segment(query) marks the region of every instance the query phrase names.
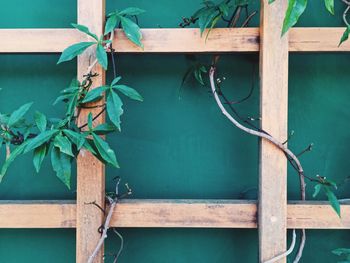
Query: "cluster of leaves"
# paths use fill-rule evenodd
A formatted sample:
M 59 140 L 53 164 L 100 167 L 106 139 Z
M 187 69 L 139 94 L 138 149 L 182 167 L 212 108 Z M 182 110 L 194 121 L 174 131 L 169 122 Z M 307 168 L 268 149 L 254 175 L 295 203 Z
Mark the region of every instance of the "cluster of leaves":
M 296 24 L 301 16 L 305 11 L 307 7 L 308 0 L 288 0 L 288 6 L 283 23 L 282 34 L 283 35 L 292 27 Z M 334 9 L 334 0 L 324 0 L 324 3 L 325 7 L 329 13 L 333 15 L 335 14 Z M 350 31 L 350 26 L 347 25 L 339 44 L 340 45 L 345 41 L 348 39 Z M 277 0 L 269 0 L 270 4 L 276 1 Z
M 107 17 L 107 21 L 105 27 L 104 34 L 99 37 L 95 34 L 90 32 L 90 31 L 86 26 L 77 24 L 72 24 L 73 27 L 86 34 L 91 37 L 95 41 L 85 42 L 81 42 L 73 45 L 65 49 L 62 54 L 57 64 L 68 61 L 73 59 L 84 52 L 88 48 L 92 46 L 96 46 L 96 57 L 100 65 L 106 70 L 108 66 L 108 61 L 107 57 L 106 44 L 111 44 L 113 39 L 105 39 L 109 35 L 114 36 L 111 34 L 119 23 L 124 32 L 128 39 L 137 45 L 143 48 L 143 44 L 141 43 L 142 37 L 139 26 L 133 21 L 129 17 L 134 17 L 145 12 L 144 10 L 135 7 L 131 7 L 120 11 L 117 10 L 111 13 Z
M 204 6 L 198 10 L 189 18 L 183 18 L 183 22 L 179 25 L 182 27 L 185 27 L 198 22 L 198 25 L 200 29 L 201 35 L 204 33 L 205 29 L 209 29 L 206 36 L 208 36 L 211 30 L 216 26 L 218 22 L 222 20 L 230 23 L 232 19 L 226 19 L 226 17 L 229 18 L 230 14 L 232 17 L 232 13 L 234 9 L 240 6 L 247 6 L 251 0 L 224 0 L 217 4 L 213 1 L 203 1 Z
M 133 100 L 143 101 L 142 96 L 134 89 L 126 85 L 120 84 L 121 77 L 116 77 L 110 84 L 91 89 L 95 74 L 89 72 L 80 83 L 77 79 L 73 80 L 68 88 L 64 89 L 54 103 L 62 102 L 66 104 L 65 117 L 48 119 L 43 113 L 38 112 L 34 113 L 34 123 L 30 123 L 25 117 L 33 103 L 25 104 L 10 114 L 0 114 L 0 146 L 6 145 L 6 159 L 0 171 L 0 181 L 3 179 L 10 165 L 20 155 L 33 151 L 33 163 L 36 171 L 39 172 L 44 159 L 50 153 L 52 167 L 59 179 L 70 189 L 71 165 L 82 149 L 90 152 L 103 163 L 119 168 L 115 153 L 108 144 L 100 136 L 121 130 L 121 116 L 123 112 L 123 102 L 118 94 L 122 94 Z M 119 21 L 124 32 L 129 39 L 141 47 L 141 33 L 139 27 L 126 16 L 133 16 L 143 13 L 143 10 L 136 8 L 128 8 L 122 11 L 115 11 L 109 15 L 104 35 L 99 37 L 83 25 L 72 24 L 77 29 L 91 37 L 96 41 L 77 43 L 65 49 L 59 59 L 58 63 L 69 61 L 81 54 L 89 47 L 96 45 L 96 60 L 103 68 L 107 69 L 107 49 L 112 39 L 105 39 L 114 29 Z M 77 120 L 83 108 L 90 109 L 101 108 L 101 112 L 93 116 L 92 112 L 89 113 L 87 123 L 77 127 Z M 94 127 L 92 122 L 106 111 L 110 122 L 105 123 Z M 107 98 L 105 104 L 103 98 Z M 99 102 L 103 104 L 97 106 Z
M 317 176 L 317 182 L 315 186 L 314 187 L 314 191 L 313 195 L 314 199 L 322 190 L 326 195 L 330 204 L 339 217 L 341 217 L 341 210 L 339 202 L 336 196 L 333 191 L 333 190 L 337 190 L 337 185 L 334 181 L 324 178 L 326 177 Z
M 339 263 L 350 263 L 350 249 L 348 248 L 338 248 L 334 250 L 333 249 L 332 253 L 338 256 L 344 256 L 345 258 L 346 259 L 338 262 Z

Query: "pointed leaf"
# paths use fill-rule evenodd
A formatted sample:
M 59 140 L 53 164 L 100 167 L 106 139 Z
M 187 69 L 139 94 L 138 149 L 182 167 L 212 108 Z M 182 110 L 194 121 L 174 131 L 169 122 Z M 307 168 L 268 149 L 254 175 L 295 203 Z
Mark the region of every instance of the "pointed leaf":
M 341 216 L 341 210 L 339 202 L 337 198 L 333 192 L 334 191 L 331 191 L 329 187 L 324 187 L 324 188 L 326 192 L 326 194 L 330 203 L 332 207 L 338 215 L 340 218 Z
M 34 115 L 34 118 L 37 126 L 40 131 L 42 132 L 46 130 L 47 122 L 47 120 L 45 115 L 37 111 L 36 111 Z
M 116 131 L 116 127 L 113 125 L 106 123 L 99 125 L 93 129 L 93 132 L 98 135 L 105 135 L 112 132 Z
M 30 140 L 28 140 L 28 144 L 26 148 L 25 149 L 24 153 L 26 153 L 40 146 L 50 140 L 58 131 L 59 130 L 48 130 L 41 133 L 34 138 Z
M 83 146 L 85 142 L 85 136 L 79 133 L 75 132 L 71 130 L 66 129 L 62 131 L 64 132 L 64 133 L 70 140 L 70 141 L 76 145 L 78 150 L 80 150 Z
M 117 84 L 121 79 L 120 75 L 119 77 L 117 77 L 112 81 L 111 86 L 113 86 Z
M 83 103 L 89 103 L 97 100 L 101 98 L 102 98 L 103 92 L 110 88 L 108 87 L 110 86 L 100 86 L 102 87 L 98 87 L 91 90 L 87 93 L 82 102 Z
M 97 135 L 93 133 L 92 134 L 94 142 L 95 145 L 102 158 L 108 163 L 118 168 L 120 168 L 119 167 L 114 151 L 109 147 L 108 143 L 107 143 Z
M 113 90 L 114 89 L 119 91 L 131 99 L 139 101 L 143 101 L 143 97 L 134 89 L 125 85 L 115 85 L 117 86 L 113 86 Z
M 70 189 L 71 169 L 71 157 L 63 153 L 61 153 L 59 149 L 55 147 L 54 146 L 51 152 L 51 161 L 53 169 L 56 173 L 56 176 Z
M 145 10 L 135 7 L 129 7 L 119 12 L 119 15 L 124 15 L 135 16 L 145 13 Z
M 32 105 L 33 104 L 32 102 L 23 105 L 18 109 L 13 112 L 10 116 L 8 120 L 7 126 L 8 125 L 10 127 L 14 126 L 16 123 L 20 121 L 22 117 L 26 114 Z
M 106 70 L 107 70 L 108 62 L 107 57 L 107 53 L 102 44 L 99 43 L 97 46 L 96 53 L 96 57 L 100 65 Z
M 121 25 L 124 32 L 128 39 L 137 45 L 141 47 L 143 47 L 143 46 L 142 42 L 141 44 L 142 36 L 140 29 L 138 25 L 128 18 L 120 16 L 119 17 L 121 21 Z
M 93 45 L 97 43 L 93 42 L 82 42 L 80 43 L 75 44 L 71 46 L 70 46 L 64 50 L 60 57 L 58 62 L 56 63 L 59 64 L 63 62 L 68 61 L 69 61 L 81 54 L 88 48 Z
M 123 104 L 120 98 L 115 92 L 111 91 L 110 91 L 107 97 L 107 111 L 109 118 L 114 125 L 120 130 L 121 130 L 121 122 L 120 118 L 123 113 L 122 104 L 123 106 Z
M 33 162 L 36 172 L 39 173 L 42 163 L 46 155 L 47 151 L 47 146 L 45 143 L 34 150 L 33 157 Z
M 314 188 L 313 198 L 315 198 L 319 193 L 322 188 L 322 184 L 316 184 Z
M 112 15 L 108 17 L 105 27 L 105 31 L 104 35 L 106 35 L 113 31 L 117 24 L 118 20 L 118 18 L 117 14 L 112 14 Z
M 57 135 L 56 135 L 54 140 L 53 142 L 54 146 L 60 149 L 60 152 L 64 153 L 73 157 L 74 157 L 74 154 L 72 152 L 72 146 L 71 142 L 67 139 L 68 138 L 63 136 L 59 134 Z
M 288 2 L 288 6 L 285 17 L 283 25 L 282 34 L 283 35 L 292 27 L 296 24 L 299 18 L 304 12 L 306 8 L 307 4 L 307 0 L 289 0 Z
M 344 42 L 347 40 L 348 40 L 350 31 L 350 26 L 348 26 L 345 30 L 341 38 L 340 42 L 338 46 L 339 46 Z
M 92 37 L 97 41 L 98 41 L 98 38 L 96 34 L 90 32 L 89 28 L 83 25 L 77 24 L 72 23 L 71 25 L 75 28 L 84 33 Z
M 324 0 L 326 9 L 333 15 L 334 15 L 334 0 Z
M 93 128 L 93 117 L 91 112 L 89 112 L 88 117 L 88 126 L 89 130 L 92 130 Z
M 18 156 L 24 153 L 24 150 L 28 143 L 28 141 L 25 141 L 24 143 L 18 146 L 13 150 L 12 150 L 10 155 L 6 160 L 3 165 L 1 169 L 0 176 L 0 182 L 1 182 L 7 171 L 9 167 Z

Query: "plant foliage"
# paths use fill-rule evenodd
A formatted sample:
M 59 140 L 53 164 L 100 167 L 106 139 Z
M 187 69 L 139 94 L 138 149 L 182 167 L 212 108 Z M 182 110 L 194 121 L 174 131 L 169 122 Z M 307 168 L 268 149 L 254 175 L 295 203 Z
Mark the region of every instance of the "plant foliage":
M 7 155 L 0 171 L 0 181 L 3 179 L 9 167 L 19 155 L 33 152 L 33 162 L 36 172 L 39 172 L 43 162 L 48 155 L 57 177 L 69 188 L 71 184 L 71 165 L 82 150 L 90 152 L 103 163 L 119 168 L 119 166 L 115 152 L 100 136 L 121 130 L 121 116 L 123 112 L 123 104 L 120 94 L 137 101 L 143 101 L 142 97 L 135 89 L 120 83 L 121 77 L 117 77 L 109 84 L 92 89 L 93 78 L 97 75 L 90 72 L 80 81 L 73 79 L 68 87 L 62 90 L 53 105 L 61 102 L 65 104 L 65 115 L 61 118 L 49 118 L 41 112 L 35 112 L 33 122 L 26 117 L 33 103 L 28 103 L 23 105 L 9 114 L 0 114 L 0 147 L 5 144 Z M 120 21 L 122 29 L 128 38 L 137 45 L 142 46 L 141 41 L 142 37 L 139 26 L 128 17 L 135 17 L 145 11 L 133 7 L 111 13 L 108 17 L 104 34 L 99 37 L 93 33 L 85 25 L 72 24 L 73 27 L 90 37 L 91 41 L 77 43 L 65 49 L 58 60 L 58 64 L 64 62 L 72 60 L 90 48 L 95 48 L 96 60 L 104 69 L 108 69 L 107 50 L 111 47 L 114 29 Z M 100 113 L 94 116 L 91 110 L 86 124 L 78 126 L 77 121 L 80 113 L 83 108 L 101 108 Z M 111 123 L 105 123 L 94 127 L 93 123 L 105 110 Z M 107 97 L 104 103 L 103 97 Z

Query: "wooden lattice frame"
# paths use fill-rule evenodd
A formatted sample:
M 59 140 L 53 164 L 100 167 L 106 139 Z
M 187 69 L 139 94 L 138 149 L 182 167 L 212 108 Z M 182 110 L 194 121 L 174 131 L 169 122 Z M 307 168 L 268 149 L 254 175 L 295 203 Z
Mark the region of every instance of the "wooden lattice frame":
M 111 223 L 112 227 L 125 227 L 232 228 L 259 228 L 260 263 L 286 250 L 286 228 L 325 229 L 350 229 L 350 205 L 342 205 L 342 218 L 338 218 L 326 202 L 295 202 L 287 204 L 286 191 L 287 162 L 283 154 L 267 142 L 262 140 L 260 159 L 260 187 L 259 204 L 253 201 L 216 200 L 125 200 L 120 203 L 114 213 Z M 116 30 L 114 46 L 119 53 L 205 53 L 260 52 L 261 102 L 262 127 L 276 137 L 282 140 L 287 138 L 288 72 L 288 52 L 350 52 L 350 42 L 346 42 L 339 48 L 338 43 L 344 28 L 293 28 L 287 36 L 280 38 L 282 21 L 287 0 L 280 0 L 269 6 L 266 0 L 262 0 L 260 28 L 228 29 L 213 29 L 206 42 L 200 36 L 198 29 L 143 29 L 144 49 L 142 50 L 129 42 L 120 31 Z M 85 204 L 94 201 L 104 207 L 104 166 L 89 155 L 78 159 L 77 201 L 0 201 L 0 228 L 77 228 L 77 253 L 76 262 L 81 263 L 86 262 L 100 236 L 97 230 L 104 218 L 100 210 Z M 71 44 L 86 40 L 86 36 L 73 29 L 0 29 L 0 53 L 58 53 Z M 88 26 L 97 34 L 101 34 L 105 15 L 105 0 L 78 0 L 78 22 Z M 82 76 L 91 60 L 89 54 L 84 54 L 78 60 L 78 77 Z M 104 73 L 98 66 L 94 69 L 100 73 L 95 83 L 104 84 Z M 94 262 L 103 262 L 102 253 Z

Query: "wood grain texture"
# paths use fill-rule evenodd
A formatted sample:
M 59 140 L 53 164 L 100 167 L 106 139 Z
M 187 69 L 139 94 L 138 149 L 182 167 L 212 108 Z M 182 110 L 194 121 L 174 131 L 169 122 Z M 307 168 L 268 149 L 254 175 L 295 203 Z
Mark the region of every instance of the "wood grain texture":
M 212 53 L 219 52 L 223 53 L 230 52 L 257 52 L 259 48 L 259 30 L 256 28 L 243 28 L 227 29 L 229 28 L 213 29 L 206 40 L 206 31 L 201 38 L 199 29 L 174 29 L 142 29 L 144 49 L 132 44 L 121 30 L 116 30 L 113 46 L 119 53 L 173 53 Z
M 114 46 L 119 53 L 212 53 L 219 52 L 223 53 L 232 52 L 259 52 L 259 28 L 234 28 L 230 29 L 224 28 L 213 29 L 206 43 L 204 38 L 199 38 L 199 29 L 175 29 L 166 28 L 164 29 L 142 29 L 143 36 L 144 50 L 129 42 L 122 31 L 116 29 L 116 35 L 114 41 Z M 75 43 L 86 40 L 84 34 L 74 29 L 0 29 L 0 53 L 58 53 L 63 51 L 67 47 Z M 289 35 L 289 52 L 350 52 L 350 41 L 345 42 L 338 48 L 339 41 L 345 28 L 291 28 Z
M 76 226 L 76 207 L 75 202 L 71 201 L 24 201 L 0 201 L 0 228 L 72 228 Z
M 231 200 L 146 200 L 124 200 L 119 203 L 111 221 L 111 225 L 115 227 L 148 228 L 165 228 L 169 227 L 180 228 L 257 228 L 257 206 L 255 201 Z M 0 228 L 76 228 L 76 205 L 74 201 L 0 201 Z M 306 202 L 295 202 L 288 204 L 287 213 L 287 225 L 289 229 L 295 228 L 316 229 L 350 229 L 350 203 L 341 205 L 342 218 L 339 218 L 327 202 L 316 202 L 308 201 Z
M 281 37 L 281 29 L 287 4 L 287 0 L 276 1 L 272 4 L 268 4 L 268 0 L 261 0 L 260 47 L 260 98 L 261 128 L 282 142 L 287 139 L 288 107 L 288 35 Z M 264 262 L 286 251 L 287 207 L 287 161 L 284 153 L 267 140 L 262 139 L 260 145 L 259 200 L 258 217 L 259 233 L 259 262 Z M 277 262 L 286 262 L 285 258 Z
M 77 210 L 76 263 L 86 263 L 89 257 L 93 252 L 100 238 L 100 234 L 98 230 L 103 223 L 104 216 L 102 211 L 92 204 L 93 202 L 97 204 L 101 207 L 105 207 L 105 170 L 104 165 L 89 152 L 81 152 L 77 161 Z M 103 34 L 103 30 L 105 17 L 105 0 L 78 0 L 78 23 L 88 27 L 99 36 Z M 82 79 L 84 74 L 87 74 L 87 70 L 91 64 L 95 59 L 95 50 L 93 46 L 85 52 L 78 59 L 78 78 Z M 94 67 L 93 72 L 99 75 L 93 79 L 93 84 L 90 89 L 92 89 L 105 84 L 105 72 L 98 64 Z M 77 124 L 81 125 L 86 123 L 88 114 L 91 112 L 93 116 L 97 115 L 101 110 L 100 108 L 82 110 Z M 103 248 L 95 259 L 94 263 L 103 263 Z M 102 116 L 95 121 L 94 126 L 104 122 L 104 113 Z M 85 36 L 88 42 L 90 37 Z

